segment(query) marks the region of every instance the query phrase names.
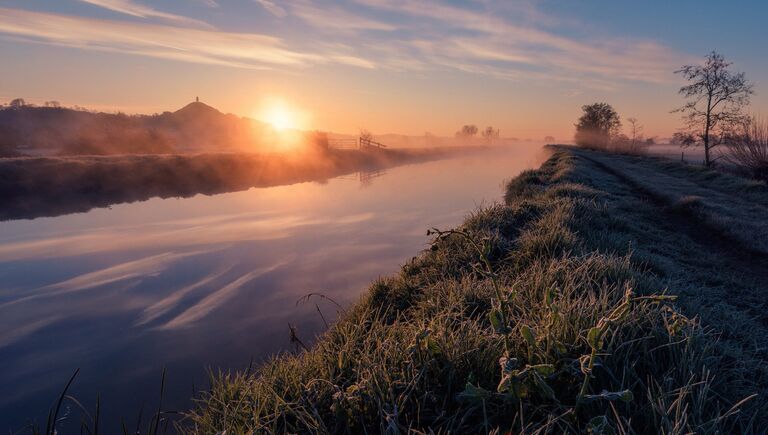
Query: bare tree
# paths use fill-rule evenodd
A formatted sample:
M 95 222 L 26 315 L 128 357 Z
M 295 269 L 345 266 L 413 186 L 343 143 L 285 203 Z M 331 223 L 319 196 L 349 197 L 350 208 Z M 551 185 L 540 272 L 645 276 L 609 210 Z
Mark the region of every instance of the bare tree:
M 751 118 L 748 122 L 743 125 L 742 130 L 739 134 L 735 136 L 728 142 L 729 152 L 724 155 L 726 160 L 731 163 L 747 169 L 754 178 L 768 181 L 768 120 L 755 118 Z
M 631 146 L 633 149 L 636 147 L 637 143 L 643 140 L 642 136 L 643 126 L 639 124 L 637 118 L 631 117 L 626 119 L 629 124 L 630 136 L 629 135 Z
M 366 141 L 371 142 L 374 138 L 373 134 L 368 130 L 363 128 L 362 127 L 359 131 L 359 136 L 362 141 Z
M 9 104 L 9 107 L 14 108 L 20 108 L 26 106 L 26 101 L 22 98 L 15 98 L 17 99 L 13 99 Z
M 576 129 L 575 140 L 577 144 L 582 147 L 600 149 L 607 149 L 613 137 L 617 135 L 621 126 L 619 115 L 610 104 L 604 103 L 594 103 L 594 104 L 582 106 L 583 114 L 575 125 Z
M 626 119 L 629 124 L 629 135 L 625 134 L 618 134 L 613 137 L 611 141 L 611 147 L 614 152 L 629 154 L 643 154 L 649 145 L 645 140 L 643 134 L 643 127 L 635 117 Z
M 500 135 L 500 131 L 497 129 L 495 129 L 491 126 L 489 126 L 484 129 L 482 133 L 482 137 L 489 143 L 493 142 L 493 140 L 498 139 Z
M 456 134 L 457 137 L 473 137 L 477 134 L 479 130 L 477 126 L 475 125 L 464 125 Z
M 713 51 L 706 58 L 704 65 L 687 65 L 674 72 L 682 75 L 690 83 L 680 88 L 679 93 L 688 100 L 683 106 L 674 110 L 683 114 L 684 129 L 678 136 L 683 145 L 703 145 L 705 152 L 705 165 L 710 166 L 714 163 L 711 154 L 712 149 L 726 142 L 732 132 L 745 122 L 746 117 L 742 112 L 743 108 L 749 104 L 750 97 L 753 93 L 752 85 L 747 81 L 744 73 L 734 73 L 729 70 L 731 63 L 725 61 L 723 56 Z

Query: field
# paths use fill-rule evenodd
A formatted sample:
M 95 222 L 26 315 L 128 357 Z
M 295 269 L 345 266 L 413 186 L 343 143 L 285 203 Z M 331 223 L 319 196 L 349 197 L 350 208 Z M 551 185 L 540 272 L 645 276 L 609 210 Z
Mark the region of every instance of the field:
M 768 422 L 766 343 L 765 281 L 768 276 L 764 229 L 768 198 L 765 185 L 658 159 L 618 156 L 559 147 L 539 170 L 525 172 L 508 184 L 504 202 L 474 212 L 459 229 L 433 232 L 433 247 L 410 260 L 399 273 L 373 283 L 365 296 L 336 322 L 309 351 L 278 356 L 252 373 L 220 373 L 182 427 L 189 432 L 449 433 L 760 433 Z

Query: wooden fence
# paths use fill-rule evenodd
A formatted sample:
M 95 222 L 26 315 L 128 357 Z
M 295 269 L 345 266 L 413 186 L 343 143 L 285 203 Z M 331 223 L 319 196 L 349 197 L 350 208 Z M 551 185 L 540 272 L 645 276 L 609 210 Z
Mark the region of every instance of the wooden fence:
M 366 137 L 360 137 L 356 138 L 327 138 L 328 148 L 339 149 L 356 149 L 360 150 L 373 149 L 382 149 L 386 148 L 386 145 Z
M 377 148 L 382 149 L 387 147 L 383 144 L 379 142 L 375 141 L 370 138 L 363 137 L 359 137 L 359 145 L 360 149 L 373 148 Z

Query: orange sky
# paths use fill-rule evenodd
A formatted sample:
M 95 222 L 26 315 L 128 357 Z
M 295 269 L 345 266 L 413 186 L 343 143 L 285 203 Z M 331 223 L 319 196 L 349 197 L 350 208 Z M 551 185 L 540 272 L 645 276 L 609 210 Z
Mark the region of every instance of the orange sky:
M 611 102 L 623 118 L 637 117 L 649 136 L 670 136 L 679 125 L 678 116 L 668 112 L 682 102 L 676 92 L 682 83 L 673 71 L 684 63 L 696 62 L 716 47 L 756 84 L 752 111 L 768 114 L 768 99 L 761 90 L 768 87 L 768 64 L 754 37 L 765 30 L 760 20 L 742 19 L 738 27 L 693 38 L 694 25 L 674 18 L 683 8 L 660 1 L 647 9 L 550 1 L 495 2 L 480 0 L 453 4 L 429 0 L 346 0 L 342 1 L 194 0 L 183 2 L 141 0 L 6 0 L 0 8 L 1 102 L 20 96 L 35 103 L 50 100 L 100 110 L 148 113 L 177 109 L 198 97 L 225 112 L 262 119 L 275 100 L 298 115 L 294 122 L 304 128 L 352 133 L 363 127 L 378 133 L 451 135 L 464 124 L 493 125 L 506 137 L 541 139 L 546 135 L 569 140 L 581 105 L 599 101 Z M 696 11 L 704 20 L 718 15 L 718 8 L 707 6 Z M 763 8 L 758 1 L 744 8 Z

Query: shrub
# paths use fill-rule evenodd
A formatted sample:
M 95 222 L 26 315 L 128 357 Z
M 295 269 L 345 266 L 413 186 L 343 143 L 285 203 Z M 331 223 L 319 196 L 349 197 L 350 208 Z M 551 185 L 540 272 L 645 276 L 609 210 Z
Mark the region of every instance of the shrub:
M 748 124 L 743 127 L 743 132 L 735 137 L 729 144 L 728 148 L 728 152 L 724 154 L 724 158 L 729 162 L 738 166 L 745 168 L 750 172 L 752 177 L 761 180 L 768 181 L 768 122 L 764 119 L 752 118 Z

